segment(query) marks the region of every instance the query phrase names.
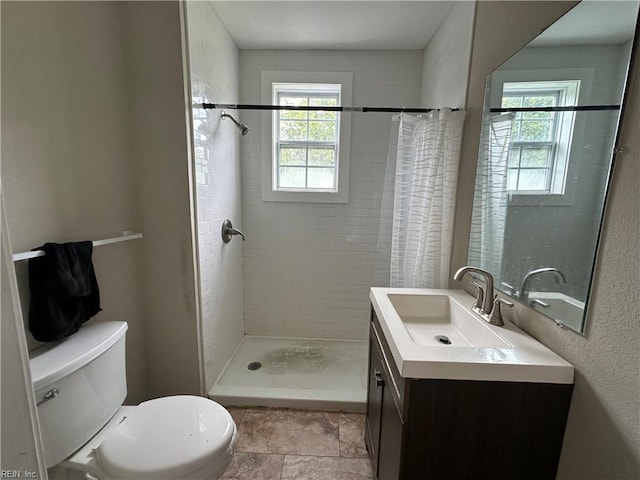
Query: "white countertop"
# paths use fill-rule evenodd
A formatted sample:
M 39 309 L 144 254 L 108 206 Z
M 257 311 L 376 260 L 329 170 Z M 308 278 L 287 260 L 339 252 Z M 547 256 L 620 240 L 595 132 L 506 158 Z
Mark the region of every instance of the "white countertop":
M 373 287 L 370 292 L 371 302 L 391 351 L 395 363 L 402 377 L 409 378 L 424 378 L 464 380 L 499 381 L 541 383 L 572 384 L 574 377 L 574 367 L 548 348 L 506 320 L 504 326 L 492 326 L 471 311 L 473 315 L 507 343 L 510 347 L 483 347 L 444 345 L 425 346 L 414 342 L 392 304 L 387 295 L 446 295 L 470 310 L 474 302 L 474 298 L 462 290 L 409 289 L 405 288 L 381 288 Z

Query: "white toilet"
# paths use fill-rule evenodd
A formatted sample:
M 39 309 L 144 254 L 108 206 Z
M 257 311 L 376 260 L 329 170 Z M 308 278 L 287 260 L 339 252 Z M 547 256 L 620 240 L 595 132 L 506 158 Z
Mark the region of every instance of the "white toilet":
M 99 322 L 84 326 L 78 333 L 56 344 L 46 345 L 31 352 L 30 366 L 34 387 L 47 468 L 57 465 L 84 472 L 101 480 L 184 479 L 218 479 L 223 475 L 235 450 L 237 439 L 236 426 L 229 412 L 212 400 L 195 396 L 172 396 L 147 401 L 135 406 L 122 406 L 127 391 L 125 369 L 125 335 L 128 325 L 124 322 Z

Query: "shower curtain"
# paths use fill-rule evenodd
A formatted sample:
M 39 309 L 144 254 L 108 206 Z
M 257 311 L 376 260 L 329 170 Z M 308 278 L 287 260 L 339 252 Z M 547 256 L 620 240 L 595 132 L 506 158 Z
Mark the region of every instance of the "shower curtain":
M 508 201 L 507 190 L 507 168 L 513 117 L 513 113 L 498 115 L 485 115 L 483 120 L 474 195 L 474 200 L 468 257 L 468 263 L 482 268 L 493 274 L 496 278 L 500 277 Z
M 422 117 L 413 117 L 403 113 L 393 124 L 379 227 L 375 285 L 397 287 L 442 288 L 448 287 L 456 188 L 463 127 L 465 112 L 440 109 Z

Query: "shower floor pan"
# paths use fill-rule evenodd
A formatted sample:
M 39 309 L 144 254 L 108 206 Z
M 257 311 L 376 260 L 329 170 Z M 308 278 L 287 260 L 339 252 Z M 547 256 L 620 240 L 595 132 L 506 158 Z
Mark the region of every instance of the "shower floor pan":
M 288 338 L 252 336 L 245 336 L 208 395 L 212 399 L 226 406 L 261 406 L 355 411 L 364 411 L 366 404 L 366 389 L 368 344 L 364 341 Z

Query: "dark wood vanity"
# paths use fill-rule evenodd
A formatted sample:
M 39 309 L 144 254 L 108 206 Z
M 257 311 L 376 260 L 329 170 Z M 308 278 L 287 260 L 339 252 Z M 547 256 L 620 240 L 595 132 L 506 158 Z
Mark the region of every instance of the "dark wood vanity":
M 453 480 L 457 479 L 536 480 L 555 479 L 570 403 L 573 385 L 565 384 L 429 379 L 411 379 L 401 377 L 373 308 L 371 318 L 368 389 L 365 440 L 374 473 L 379 480 Z

